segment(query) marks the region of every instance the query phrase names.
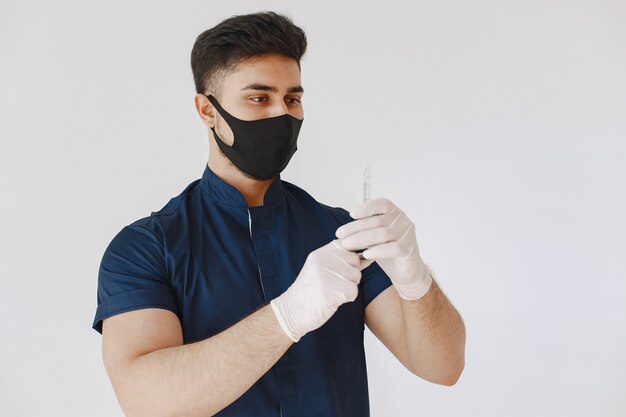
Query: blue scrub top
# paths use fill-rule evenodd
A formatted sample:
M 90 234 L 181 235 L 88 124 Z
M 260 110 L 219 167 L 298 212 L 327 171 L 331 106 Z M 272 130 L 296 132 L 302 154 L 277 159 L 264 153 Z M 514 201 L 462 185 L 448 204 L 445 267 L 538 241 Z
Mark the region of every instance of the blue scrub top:
M 163 308 L 174 312 L 180 320 L 185 344 L 202 340 L 219 333 L 259 309 L 284 292 L 296 279 L 309 253 L 333 240 L 338 227 L 353 220 L 345 209 L 319 203 L 305 191 L 277 176 L 265 193 L 262 206 L 249 208 L 241 192 L 220 178 L 206 165 L 201 179 L 195 180 L 161 209 L 122 228 L 106 248 L 99 269 L 96 312 L 92 328 L 102 333 L 102 319 L 124 312 L 145 308 Z M 377 263 L 373 263 L 363 270 L 357 298 L 340 306 L 334 315 L 321 327 L 305 335 L 288 349 L 275 365 L 240 397 L 215 416 L 369 417 L 369 399 L 364 344 L 364 307 L 392 283 Z

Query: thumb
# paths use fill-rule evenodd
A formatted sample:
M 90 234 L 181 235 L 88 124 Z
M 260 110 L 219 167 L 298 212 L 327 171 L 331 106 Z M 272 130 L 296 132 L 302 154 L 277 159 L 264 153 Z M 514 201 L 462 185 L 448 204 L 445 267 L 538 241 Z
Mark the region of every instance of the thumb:
M 374 262 L 376 261 L 373 259 L 360 259 L 360 262 L 359 269 L 362 270 L 366 268 Z

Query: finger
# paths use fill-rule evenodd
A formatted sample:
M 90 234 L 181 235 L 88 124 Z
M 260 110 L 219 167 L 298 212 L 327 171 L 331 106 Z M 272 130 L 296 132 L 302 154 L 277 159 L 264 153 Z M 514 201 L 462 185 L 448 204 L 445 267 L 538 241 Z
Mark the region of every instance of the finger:
M 375 245 L 396 240 L 401 241 L 413 229 L 412 224 L 401 210 L 394 210 L 396 211 L 379 216 L 380 220 L 381 226 L 376 228 L 366 229 L 362 231 L 358 231 L 342 239 L 341 238 L 343 247 L 349 250 L 360 250 Z M 367 219 L 362 219 L 354 222 L 362 222 Z M 349 226 L 345 224 L 343 227 Z
M 334 239 L 327 245 L 333 248 L 331 249 L 335 251 L 340 255 L 338 256 L 342 257 L 352 252 L 348 250 L 344 247 L 343 243 L 343 239 Z
M 358 267 L 360 258 L 358 254 L 352 251 L 348 250 L 344 248 L 341 239 L 336 239 L 331 242 L 335 249 L 337 249 L 338 257 L 353 267 Z
M 380 228 L 372 229 L 361 232 L 358 232 L 346 238 L 341 240 L 341 243 L 346 250 L 353 251 L 369 248 L 376 245 L 397 240 L 397 236 L 394 235 L 394 230 L 387 227 L 382 227 Z
M 376 261 L 373 259 L 361 259 L 359 268 L 362 270 L 366 268 L 374 262 Z
M 357 253 L 350 251 L 349 250 L 345 256 L 344 261 L 350 265 L 351 266 L 355 268 L 359 267 L 360 263 L 360 257 Z
M 337 238 L 344 238 L 349 236 L 357 232 L 383 226 L 389 224 L 392 220 L 391 212 L 384 215 L 372 216 L 352 221 L 343 225 L 337 229 L 335 234 Z
M 342 244 L 340 239 L 334 239 L 331 243 L 335 248 L 344 250 L 345 249 Z
M 350 216 L 355 219 L 359 219 L 365 217 L 381 214 L 384 214 L 391 211 L 395 209 L 396 207 L 391 201 L 385 198 L 378 198 L 365 201 L 350 211 Z
M 361 264 L 358 261 L 356 266 L 348 265 L 344 262 L 343 264 L 339 264 L 329 265 L 325 267 L 326 271 L 339 279 L 344 280 L 351 281 L 352 283 L 359 284 L 361 277 L 361 273 L 358 267 Z
M 400 257 L 405 256 L 410 253 L 404 248 L 396 241 L 394 241 L 374 246 L 367 249 L 362 253 L 365 259 L 379 260 Z

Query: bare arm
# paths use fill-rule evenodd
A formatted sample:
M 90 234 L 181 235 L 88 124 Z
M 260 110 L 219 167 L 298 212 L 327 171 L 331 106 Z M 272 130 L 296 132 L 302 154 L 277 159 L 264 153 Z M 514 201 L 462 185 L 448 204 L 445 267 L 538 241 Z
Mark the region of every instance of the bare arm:
M 421 298 L 416 300 L 405 300 L 400 298 L 402 307 L 407 353 L 415 373 L 430 381 L 446 385 L 454 385 L 461 374 L 464 367 L 465 329 L 461 316 L 448 300 L 433 278 L 431 286 L 427 293 Z
M 220 333 L 201 341 L 184 345 L 180 323 L 175 313 L 162 309 L 143 309 L 121 314 L 105 319 L 103 323 L 103 353 L 105 365 L 119 402 L 127 417 L 211 416 L 235 401 L 269 370 L 293 343 L 280 326 L 269 303 Z
M 458 379 L 464 367 L 465 328 L 461 318 L 434 281 L 431 287 L 422 299 L 412 301 L 402 300 L 393 284 L 380 293 L 365 309 L 365 322 L 374 335 L 387 347 L 406 368 L 414 374 L 430 382 L 445 385 L 453 385 Z M 443 311 L 442 315 L 438 316 Z

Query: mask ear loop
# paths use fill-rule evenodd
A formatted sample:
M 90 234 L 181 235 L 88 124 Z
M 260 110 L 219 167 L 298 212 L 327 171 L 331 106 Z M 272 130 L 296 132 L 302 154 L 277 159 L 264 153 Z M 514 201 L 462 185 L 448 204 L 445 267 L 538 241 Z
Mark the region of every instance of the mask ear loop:
M 231 126 L 238 123 L 241 124 L 250 124 L 256 122 L 256 120 L 246 120 L 240 119 L 234 116 L 224 109 L 213 95 L 205 95 L 209 100 L 218 110 L 218 111 L 227 122 Z M 281 117 L 280 115 L 275 118 Z
M 231 125 L 234 123 L 230 123 L 234 121 L 243 122 L 247 122 L 245 121 L 237 118 L 233 116 L 224 109 L 213 95 L 208 95 L 204 94 L 209 100 L 217 109 L 221 116 Z
M 228 113 L 219 103 L 212 95 L 202 94 L 205 95 L 218 111 L 221 116 L 226 120 L 227 124 L 232 125 L 228 119 L 231 118 L 238 120 Z M 231 146 L 227 145 L 217 134 L 214 128 L 211 127 L 214 137 L 217 139 L 219 147 L 222 149 L 222 152 L 226 153 L 223 147 L 235 149 L 235 140 Z

